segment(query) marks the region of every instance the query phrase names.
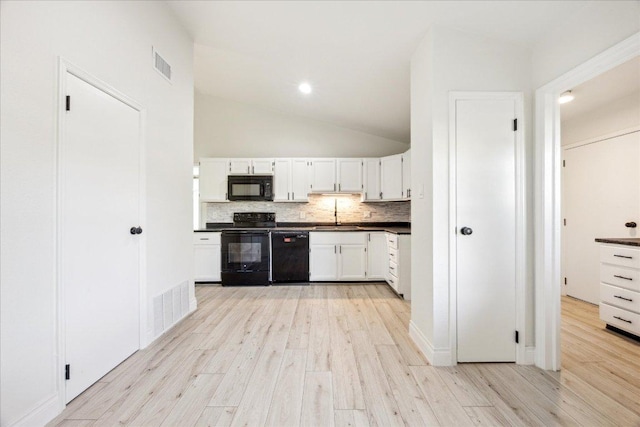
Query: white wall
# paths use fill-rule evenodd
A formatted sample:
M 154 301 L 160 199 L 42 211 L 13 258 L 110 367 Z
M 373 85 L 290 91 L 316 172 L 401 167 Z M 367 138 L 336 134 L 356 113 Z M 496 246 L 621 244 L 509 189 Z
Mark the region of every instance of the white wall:
M 409 148 L 408 143 L 396 141 L 300 116 L 296 116 L 207 95 L 196 91 L 195 100 L 194 157 L 196 161 L 201 157 L 372 157 L 401 153 Z
M 412 185 L 419 197 L 412 198 L 412 240 L 419 243 L 412 246 L 412 323 L 436 353 L 446 359 L 450 347 L 449 272 L 449 203 L 449 91 L 512 91 L 525 92 L 525 128 L 529 171 L 532 163 L 530 122 L 531 84 L 529 53 L 518 46 L 446 28 L 432 27 L 412 58 L 411 77 L 412 121 Z M 533 283 L 530 265 L 527 274 L 527 325 L 526 344 L 533 343 Z M 419 196 L 424 187 L 424 199 Z M 529 226 L 528 234 L 533 233 Z
M 0 3 L 0 47 L 2 52 L 0 89 L 1 99 L 1 274 L 1 426 L 11 425 L 19 421 L 31 425 L 42 425 L 60 410 L 60 386 L 57 382 L 65 361 L 55 359 L 57 339 L 55 232 L 57 61 L 60 55 L 135 100 L 147 109 L 146 144 L 146 219 L 143 223 L 147 245 L 146 273 L 149 302 L 153 296 L 184 281 L 192 283 L 191 228 L 193 105 L 193 72 L 192 41 L 162 2 L 68 2 L 46 1 L 10 2 Z M 174 81 L 170 85 L 152 69 L 151 46 L 156 47 L 173 67 Z M 100 212 L 96 212 L 96 226 L 100 225 Z
M 640 31 L 640 1 L 587 1 L 579 12 L 572 16 L 564 18 L 553 28 L 547 29 L 532 51 L 532 87 L 536 89 L 551 81 L 626 38 Z
M 562 145 L 567 145 L 583 141 L 605 135 L 622 130 L 640 126 L 640 92 L 637 91 L 614 101 L 598 107 L 578 116 L 568 120 L 562 120 L 561 125 L 561 137 Z

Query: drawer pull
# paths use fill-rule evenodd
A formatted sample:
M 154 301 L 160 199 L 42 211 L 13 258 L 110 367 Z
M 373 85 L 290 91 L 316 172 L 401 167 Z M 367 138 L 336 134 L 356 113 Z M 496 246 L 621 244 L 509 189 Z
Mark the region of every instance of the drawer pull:
M 633 257 L 631 256 L 627 256 L 614 254 L 613 256 L 616 257 L 628 259 L 633 259 Z
M 395 268 L 393 267 L 389 267 L 389 270 L 394 271 L 395 271 Z
M 627 298 L 622 296 L 616 295 L 614 295 L 614 297 L 620 299 L 631 302 L 633 301 L 633 299 Z
M 614 318 L 625 322 L 631 324 L 632 322 L 633 321 L 627 320 L 618 316 L 613 316 Z
M 209 240 L 209 238 L 200 238 L 200 240 Z
M 623 276 L 618 275 L 614 275 L 614 277 L 626 280 L 632 281 L 634 279 L 632 278 L 631 278 Z

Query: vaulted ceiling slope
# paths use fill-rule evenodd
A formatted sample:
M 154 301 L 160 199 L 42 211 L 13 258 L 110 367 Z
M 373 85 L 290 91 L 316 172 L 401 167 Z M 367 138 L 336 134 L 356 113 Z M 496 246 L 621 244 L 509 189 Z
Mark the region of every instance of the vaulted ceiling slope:
M 529 50 L 547 30 L 558 26 L 564 19 L 595 1 L 566 1 L 316 1 L 168 1 L 170 6 L 195 40 L 195 84 L 197 90 L 207 94 L 319 120 L 407 143 L 410 138 L 410 57 L 431 25 L 448 26 L 483 36 L 509 41 Z M 315 90 L 311 96 L 302 96 L 296 89 L 302 80 L 309 81 Z

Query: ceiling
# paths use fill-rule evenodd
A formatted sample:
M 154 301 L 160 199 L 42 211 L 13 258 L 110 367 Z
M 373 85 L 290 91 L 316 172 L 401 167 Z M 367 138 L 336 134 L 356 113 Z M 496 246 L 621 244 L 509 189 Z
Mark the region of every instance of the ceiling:
M 575 97 L 574 101 L 561 105 L 561 115 L 563 121 L 572 119 L 597 108 L 602 107 L 619 99 L 632 94 L 638 95 L 640 100 L 640 56 L 616 67 L 572 89 L 572 93 Z
M 562 19 L 587 6 L 591 1 L 562 1 L 300 1 L 169 1 L 168 4 L 195 40 L 195 86 L 198 91 L 211 95 L 319 120 L 403 142 L 410 141 L 410 57 L 430 26 L 436 24 L 457 28 L 463 31 L 504 40 L 529 48 L 548 30 L 560 24 Z M 296 86 L 304 79 L 312 84 L 314 92 L 307 97 L 299 93 Z

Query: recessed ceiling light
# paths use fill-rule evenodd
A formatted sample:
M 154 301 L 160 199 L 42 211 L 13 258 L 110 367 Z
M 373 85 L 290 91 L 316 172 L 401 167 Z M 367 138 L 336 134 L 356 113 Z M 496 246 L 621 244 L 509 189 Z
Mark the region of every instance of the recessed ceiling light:
M 558 99 L 558 101 L 560 104 L 564 104 L 570 102 L 574 100 L 574 96 L 571 91 L 566 91 L 562 93 Z
M 298 88 L 299 88 L 300 92 L 301 92 L 304 94 L 309 94 L 312 92 L 312 88 L 310 84 L 306 82 L 304 82 L 300 84 Z

